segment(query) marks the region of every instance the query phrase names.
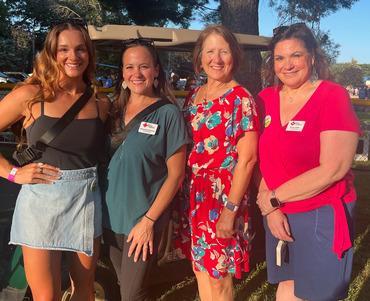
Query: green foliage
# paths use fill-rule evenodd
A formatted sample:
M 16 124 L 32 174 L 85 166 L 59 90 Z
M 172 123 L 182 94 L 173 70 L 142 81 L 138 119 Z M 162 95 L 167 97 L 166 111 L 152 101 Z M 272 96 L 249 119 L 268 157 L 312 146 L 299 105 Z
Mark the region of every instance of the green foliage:
M 326 54 L 328 58 L 330 63 L 335 63 L 337 58 L 338 57 L 340 52 L 339 47 L 340 49 L 340 45 L 336 43 L 331 39 L 330 38 L 330 32 L 328 31 L 319 31 L 317 32 L 316 33 L 316 37 L 319 42 L 321 46 L 321 47 Z
M 28 64 L 23 62 L 23 66 L 29 65 L 27 72 L 31 72 L 33 59 L 36 53 L 43 48 L 43 44 L 48 30 L 53 21 L 57 19 L 68 18 L 84 18 L 89 24 L 100 26 L 107 24 L 132 24 L 141 25 L 164 26 L 170 22 L 183 27 L 188 27 L 193 18 L 193 12 L 200 9 L 210 1 L 206 0 L 96 0 L 8 0 L 6 1 L 0 1 L 0 37 L 8 38 L 10 46 L 4 50 L 0 50 L 0 57 L 8 58 L 0 63 L 0 66 L 5 65 L 7 70 L 10 70 L 10 66 L 19 66 L 19 60 L 24 57 L 28 58 Z
M 283 24 L 295 19 L 311 23 L 316 23 L 320 22 L 321 18 L 325 17 L 343 8 L 350 9 L 353 4 L 360 0 L 318 0 L 314 1 L 310 0 L 270 0 L 269 5 L 276 8 L 279 12 L 279 16 Z
M 359 64 L 359 66 L 362 70 L 364 74 L 365 77 L 370 77 L 370 64 Z
M 170 21 L 175 24 L 186 28 L 190 25 L 190 21 L 194 19 L 192 15 L 193 10 L 201 8 L 204 4 L 208 3 L 208 0 L 189 0 L 185 1 L 181 0 L 143 0 L 139 1 L 135 0 L 125 1 L 125 8 L 129 17 L 136 25 L 140 25 L 165 26 Z
M 344 68 L 342 72 L 339 74 L 338 81 L 339 84 L 345 87 L 347 86 L 358 87 L 362 86 L 364 83 L 363 76 L 363 72 L 361 68 L 357 65 L 352 65 L 352 64 L 349 66 Z
M 0 70 L 3 71 L 23 71 L 24 64 L 25 62 L 24 61 L 25 51 L 20 50 L 15 44 L 13 39 L 9 38 L 4 38 L 0 37 Z
M 2 1 L 0 1 L 0 37 L 8 38 L 11 36 L 11 32 L 9 24 L 9 19 L 8 8 L 6 4 Z
M 330 37 L 329 31 L 325 31 L 320 28 L 320 20 L 325 17 L 343 8 L 346 9 L 350 9 L 353 4 L 360 0 L 318 0 L 314 1 L 310 0 L 269 0 L 269 5 L 278 11 L 280 25 L 286 24 L 290 24 L 298 22 L 304 22 L 311 25 L 313 31 L 320 42 L 322 47 L 328 56 L 331 63 L 335 63 L 340 51 L 339 50 L 340 45 L 334 42 Z

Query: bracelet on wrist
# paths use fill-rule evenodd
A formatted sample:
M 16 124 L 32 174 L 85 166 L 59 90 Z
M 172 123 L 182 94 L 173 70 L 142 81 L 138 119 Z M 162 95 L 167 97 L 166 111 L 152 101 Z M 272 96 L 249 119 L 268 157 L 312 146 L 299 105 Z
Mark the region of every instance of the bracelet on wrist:
M 157 221 L 149 217 L 145 214 L 144 213 L 144 217 L 146 217 L 146 218 L 154 223 Z
M 16 181 L 15 180 L 15 176 L 19 168 L 15 166 L 14 166 L 10 172 L 7 179 L 12 182 Z

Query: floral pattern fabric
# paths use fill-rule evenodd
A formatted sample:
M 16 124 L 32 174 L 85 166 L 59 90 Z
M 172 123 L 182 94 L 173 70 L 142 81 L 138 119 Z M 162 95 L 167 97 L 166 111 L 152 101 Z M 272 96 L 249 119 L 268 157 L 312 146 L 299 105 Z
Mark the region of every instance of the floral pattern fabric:
M 216 225 L 228 196 L 232 183 L 233 173 L 239 157 L 236 148 L 237 138 L 244 132 L 257 130 L 258 124 L 257 112 L 254 100 L 248 91 L 243 86 L 235 86 L 220 97 L 211 101 L 204 101 L 194 106 L 194 100 L 199 88 L 194 89 L 188 97 L 184 115 L 186 124 L 193 143 L 187 164 L 188 170 L 177 209 L 174 214 L 175 236 L 175 246 L 178 256 L 192 259 L 197 270 L 206 272 L 212 277 L 219 279 L 233 272 L 237 278 L 241 278 L 241 270 L 248 271 L 249 243 L 248 192 L 244 195 L 236 216 L 237 235 L 230 239 L 216 238 Z

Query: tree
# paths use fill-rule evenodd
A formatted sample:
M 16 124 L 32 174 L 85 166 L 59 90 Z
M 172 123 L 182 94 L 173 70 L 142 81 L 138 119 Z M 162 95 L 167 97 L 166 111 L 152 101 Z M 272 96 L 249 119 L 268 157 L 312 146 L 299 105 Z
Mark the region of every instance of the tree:
M 258 20 L 258 10 L 259 0 L 221 0 L 221 23 L 232 31 L 236 33 L 259 35 Z M 261 91 L 262 85 L 260 70 L 262 59 L 259 51 L 250 51 L 244 55 L 244 64 L 235 76 L 239 83 L 243 85 L 255 96 Z
M 344 87 L 348 86 L 357 87 L 363 86 L 364 82 L 363 73 L 362 69 L 357 65 L 351 64 L 351 65 L 343 69 L 339 76 L 339 80 L 338 83 Z
M 277 10 L 279 14 L 279 25 L 290 24 L 297 22 L 304 22 L 310 24 L 322 46 L 328 55 L 331 62 L 335 62 L 336 59 L 339 53 L 339 47 L 340 45 L 331 40 L 329 35 L 329 31 L 321 31 L 320 24 L 321 19 L 343 8 L 346 9 L 350 9 L 355 2 L 360 0 L 318 0 L 314 1 L 310 0 L 270 0 L 269 5 Z
M 15 33 L 13 37 L 17 46 L 26 44 L 26 48 L 18 48 L 19 54 L 26 57 L 32 63 L 38 50 L 42 49 L 46 34 L 54 20 L 64 18 L 84 18 L 89 24 L 100 26 L 107 24 L 126 24 L 164 26 L 170 22 L 184 27 L 188 27 L 193 17 L 193 11 L 199 9 L 209 2 L 206 0 L 176 0 L 172 1 L 168 0 L 108 0 L 8 0 L 5 2 L 0 0 L 0 21 L 8 16 L 12 16 L 4 22 L 0 23 L 1 33 Z M 30 62 L 30 68 L 26 71 L 30 72 L 32 67 Z M 7 24 L 8 28 L 4 28 L 4 24 Z
M 363 71 L 365 77 L 370 77 L 370 64 L 359 64 L 359 66 Z

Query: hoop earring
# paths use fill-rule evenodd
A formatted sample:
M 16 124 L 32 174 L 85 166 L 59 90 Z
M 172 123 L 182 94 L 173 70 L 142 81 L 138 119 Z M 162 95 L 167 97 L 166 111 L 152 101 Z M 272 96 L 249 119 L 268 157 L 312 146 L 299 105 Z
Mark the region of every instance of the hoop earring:
M 312 66 L 311 74 L 310 77 L 309 81 L 311 85 L 315 84 L 318 79 L 319 79 L 318 75 L 314 66 Z
M 153 82 L 153 85 L 156 89 L 158 87 L 159 83 L 158 79 L 156 77 Z
M 128 89 L 126 88 L 128 87 L 126 82 L 123 80 L 122 84 L 122 88 L 124 89 Z

